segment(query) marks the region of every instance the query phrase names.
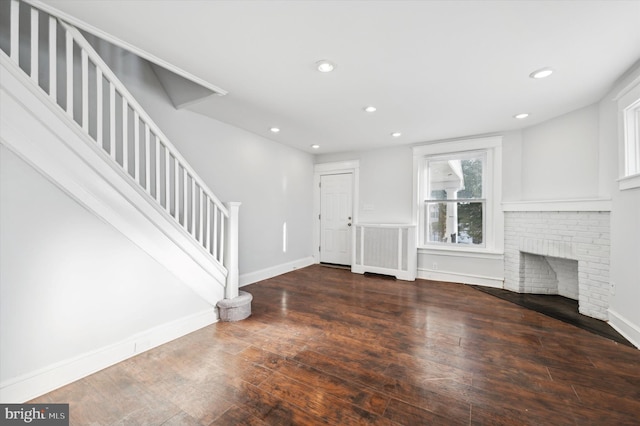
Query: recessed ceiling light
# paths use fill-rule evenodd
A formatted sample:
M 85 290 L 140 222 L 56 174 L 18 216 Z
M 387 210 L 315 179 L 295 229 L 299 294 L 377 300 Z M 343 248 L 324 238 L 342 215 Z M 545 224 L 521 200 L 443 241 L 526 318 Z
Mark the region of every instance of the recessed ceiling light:
M 310 146 L 312 147 L 310 148 L 314 149 L 318 149 L 321 147 L 317 144 L 314 144 Z
M 391 133 L 391 136 L 395 138 L 397 138 L 401 136 L 403 134 L 400 132 L 395 132 Z
M 276 133 L 280 132 L 280 128 L 276 127 L 271 127 L 270 130 L 271 132 Z
M 530 115 L 527 113 L 522 113 L 515 115 L 514 118 L 519 119 L 523 119 L 528 117 Z
M 316 62 L 316 66 L 318 71 L 325 73 L 333 71 L 335 69 L 336 65 L 330 61 L 326 60 L 321 60 Z
M 372 106 L 368 106 L 364 108 L 364 111 L 370 113 L 374 112 L 378 109 L 376 107 Z
M 545 78 L 549 76 L 554 72 L 551 68 L 546 67 L 535 71 L 530 74 L 530 78 L 537 79 L 541 79 Z

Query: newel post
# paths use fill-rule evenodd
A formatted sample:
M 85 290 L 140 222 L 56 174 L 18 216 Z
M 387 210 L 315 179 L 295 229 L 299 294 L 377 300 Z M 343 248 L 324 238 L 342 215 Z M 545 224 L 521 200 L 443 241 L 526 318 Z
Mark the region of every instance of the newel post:
M 225 299 L 232 299 L 239 296 L 239 268 L 238 264 L 239 250 L 239 214 L 240 202 L 230 202 L 226 203 L 229 214 L 229 218 L 226 243 L 226 257 L 225 266 L 228 272 L 225 290 Z
M 227 269 L 227 280 L 225 290 L 225 298 L 217 303 L 220 319 L 223 321 L 237 321 L 245 319 L 251 315 L 251 307 L 252 295 L 243 291 L 239 291 L 239 269 L 238 265 L 239 249 L 239 212 L 240 202 L 230 202 L 225 204 L 229 213 L 228 226 L 225 245 L 226 255 L 224 264 Z

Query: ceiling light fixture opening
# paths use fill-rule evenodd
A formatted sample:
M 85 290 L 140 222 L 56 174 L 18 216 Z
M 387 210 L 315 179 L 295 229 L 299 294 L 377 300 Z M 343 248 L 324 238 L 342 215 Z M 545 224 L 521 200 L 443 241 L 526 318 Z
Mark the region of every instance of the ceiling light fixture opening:
M 318 71 L 323 73 L 327 73 L 330 72 L 334 70 L 336 66 L 333 62 L 326 60 L 321 60 L 316 62 L 316 66 Z
M 533 72 L 529 75 L 530 78 L 537 79 L 541 79 L 545 78 L 549 76 L 554 72 L 551 68 L 546 67 L 541 69 L 540 69 Z
M 276 127 L 271 127 L 270 130 L 272 133 L 278 133 L 280 132 L 280 128 Z
M 403 134 L 400 132 L 395 132 L 391 133 L 391 136 L 395 138 L 397 138 L 401 136 Z
M 311 148 L 314 149 L 319 149 L 320 147 L 320 145 L 316 144 L 311 145 Z
M 528 117 L 530 115 L 527 113 L 522 113 L 515 115 L 514 118 L 519 119 L 523 119 Z
M 372 106 L 368 106 L 364 108 L 364 111 L 370 113 L 374 112 L 378 109 L 376 107 Z

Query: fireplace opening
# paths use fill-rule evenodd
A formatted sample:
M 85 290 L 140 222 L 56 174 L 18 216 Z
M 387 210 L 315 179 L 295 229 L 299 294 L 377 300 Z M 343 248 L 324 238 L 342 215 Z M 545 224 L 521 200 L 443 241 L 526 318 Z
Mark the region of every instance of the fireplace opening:
M 579 300 L 579 288 L 578 261 L 570 259 L 548 256 L 539 255 L 530 253 L 522 252 L 523 278 L 523 293 L 529 293 L 536 294 L 559 295 L 577 301 Z

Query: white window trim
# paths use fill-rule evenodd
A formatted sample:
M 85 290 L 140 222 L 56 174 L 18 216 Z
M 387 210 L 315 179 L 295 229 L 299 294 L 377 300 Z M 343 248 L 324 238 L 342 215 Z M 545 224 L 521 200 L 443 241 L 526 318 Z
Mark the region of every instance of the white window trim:
M 636 188 L 640 188 L 640 120 L 637 118 L 640 110 L 640 76 L 621 91 L 617 98 L 618 104 L 619 130 L 619 177 L 618 182 L 620 190 L 627 190 Z
M 498 136 L 477 138 L 435 143 L 413 147 L 414 176 L 413 195 L 413 203 L 414 219 L 417 224 L 417 232 L 422 232 L 422 221 L 421 197 L 424 181 L 421 177 L 424 171 L 425 157 L 430 156 L 460 153 L 470 151 L 487 150 L 487 178 L 492 183 L 485 188 L 485 195 L 487 199 L 486 226 L 485 232 L 486 236 L 484 247 L 472 247 L 461 245 L 454 245 L 422 244 L 421 238 L 418 237 L 419 249 L 466 252 L 502 253 L 504 248 L 504 218 L 501 206 L 502 182 L 502 136 Z

